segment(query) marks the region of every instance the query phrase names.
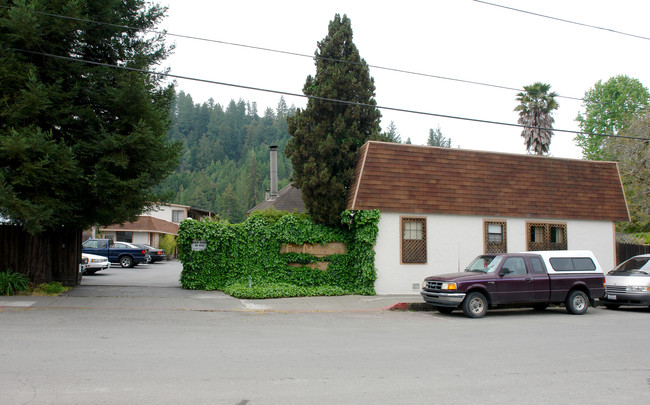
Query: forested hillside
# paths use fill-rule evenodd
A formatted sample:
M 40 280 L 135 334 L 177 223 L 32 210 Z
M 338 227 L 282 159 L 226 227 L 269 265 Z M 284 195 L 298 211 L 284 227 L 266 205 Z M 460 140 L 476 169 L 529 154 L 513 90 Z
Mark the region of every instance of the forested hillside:
M 255 103 L 233 100 L 225 108 L 211 100 L 202 104 L 194 104 L 191 95 L 180 92 L 176 96 L 172 111 L 172 124 L 169 134 L 169 140 L 183 142 L 183 150 L 178 169 L 160 185 L 161 190 L 171 193 L 171 202 L 214 211 L 231 222 L 239 222 L 245 219 L 245 212 L 263 200 L 265 196 L 265 190 L 269 188 L 269 145 L 279 145 L 278 158 L 279 189 L 288 184 L 292 169 L 291 164 L 284 152 L 288 137 L 286 116 L 295 114 L 295 107 L 288 108 L 282 97 L 275 111 L 269 108 L 260 116 Z

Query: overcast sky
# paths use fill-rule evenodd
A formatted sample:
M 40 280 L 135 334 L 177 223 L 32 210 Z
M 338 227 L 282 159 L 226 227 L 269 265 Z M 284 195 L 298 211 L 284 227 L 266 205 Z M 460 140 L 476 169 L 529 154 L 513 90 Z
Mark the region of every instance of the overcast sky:
M 551 84 L 551 90 L 563 96 L 580 98 L 598 81 L 622 74 L 638 79 L 648 88 L 650 84 L 650 41 L 513 11 L 469 0 L 387 1 L 380 0 L 268 1 L 160 0 L 170 8 L 162 27 L 171 33 L 313 56 L 319 42 L 327 35 L 328 24 L 337 12 L 351 18 L 355 44 L 367 64 L 430 75 L 516 88 L 539 81 Z M 312 58 L 289 55 L 230 45 L 169 36 L 168 40 L 176 46 L 174 54 L 165 64 L 176 75 L 284 92 L 301 94 L 307 75 L 316 73 Z M 377 105 L 441 115 L 510 123 L 517 123 L 515 91 L 372 68 L 370 72 L 375 80 Z M 444 136 L 452 139 L 452 147 L 526 154 L 520 128 L 488 124 L 434 116 L 382 110 L 382 131 L 393 121 L 403 140 L 410 138 L 413 144 L 426 144 L 429 129 L 440 127 Z M 650 14 L 650 2 L 643 0 L 493 0 L 492 3 L 650 38 L 647 22 Z M 180 79 L 176 88 L 190 94 L 198 104 L 211 98 L 225 108 L 231 99 L 257 102 L 260 116 L 267 107 L 276 108 L 281 95 Z M 554 116 L 556 129 L 577 130 L 576 115 L 583 109 L 580 101 L 558 98 L 560 106 Z M 576 146 L 571 133 L 556 132 L 550 147 L 551 156 L 581 158 L 581 150 Z M 284 96 L 288 106 L 305 107 L 305 98 Z

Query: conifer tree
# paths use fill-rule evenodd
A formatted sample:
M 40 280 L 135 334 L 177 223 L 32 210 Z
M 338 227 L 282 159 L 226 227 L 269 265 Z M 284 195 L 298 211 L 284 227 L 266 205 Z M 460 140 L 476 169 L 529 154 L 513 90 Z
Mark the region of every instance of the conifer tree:
M 303 93 L 310 98 L 305 109 L 298 109 L 295 114 L 287 119 L 290 137 L 285 154 L 291 158 L 294 171 L 292 178 L 294 185 L 300 189 L 307 209 L 316 222 L 332 226 L 340 226 L 340 213 L 346 209 L 347 191 L 353 180 L 358 149 L 369 139 L 378 136 L 380 129 L 379 125 L 381 114 L 376 107 L 374 78 L 370 77 L 367 63 L 360 56 L 354 43 L 350 18 L 337 14 L 329 24 L 327 36 L 318 43 L 315 55 L 316 72 L 315 77 L 309 75 L 303 88 Z M 331 100 L 343 100 L 343 103 Z
M 164 15 L 165 9 L 141 0 L 32 0 L 28 1 L 0 1 L 0 84 L 0 216 L 7 218 L 33 235 L 48 231 L 80 229 L 96 224 L 120 223 L 135 218 L 148 203 L 158 200 L 152 189 L 177 166 L 180 147 L 166 140 L 173 94 L 173 86 L 164 84 L 160 76 L 110 67 L 117 65 L 140 70 L 153 70 L 169 53 L 163 34 L 153 31 Z M 33 280 L 48 280 L 48 264 L 45 258 L 28 271 Z M 37 252 L 36 247 L 26 246 L 25 251 Z

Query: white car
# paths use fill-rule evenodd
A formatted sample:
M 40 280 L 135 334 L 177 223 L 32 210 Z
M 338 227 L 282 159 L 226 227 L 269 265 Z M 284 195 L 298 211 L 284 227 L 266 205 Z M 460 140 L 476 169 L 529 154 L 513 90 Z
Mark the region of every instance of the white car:
M 622 306 L 650 306 L 650 254 L 643 254 L 631 258 L 620 264 L 606 275 L 606 295 L 600 301 L 609 309 L 616 309 Z
M 82 253 L 82 258 L 87 258 L 88 262 L 84 274 L 93 274 L 98 271 L 103 270 L 110 268 L 110 263 L 107 257 L 91 254 L 86 253 Z

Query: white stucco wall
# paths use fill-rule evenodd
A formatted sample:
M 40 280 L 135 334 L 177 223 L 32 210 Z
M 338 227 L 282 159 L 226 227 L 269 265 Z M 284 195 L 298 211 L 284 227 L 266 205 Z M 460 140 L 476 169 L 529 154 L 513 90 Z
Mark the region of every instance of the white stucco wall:
M 567 224 L 568 250 L 585 249 L 593 251 L 605 271 L 614 267 L 615 259 L 615 236 L 612 222 L 604 221 L 586 221 L 572 220 L 564 221 L 530 218 L 502 218 L 471 216 L 421 215 L 392 213 L 382 213 L 375 250 L 376 254 L 375 261 L 378 276 L 375 285 L 376 294 L 419 294 L 421 281 L 429 275 L 456 272 L 463 269 L 478 255 L 484 253 L 483 220 L 507 221 L 507 244 L 509 252 L 526 251 L 526 222 L 561 222 Z M 401 264 L 400 220 L 402 216 L 426 218 L 427 248 L 427 264 Z
M 187 213 L 190 207 L 181 205 L 172 204 L 168 205 L 163 205 L 158 207 L 154 209 L 143 213 L 143 215 L 147 215 L 170 222 L 172 222 L 173 217 L 172 214 L 173 211 L 178 210 L 184 211 L 184 215 L 183 219 L 188 217 Z M 143 241 L 139 243 L 144 243 Z

